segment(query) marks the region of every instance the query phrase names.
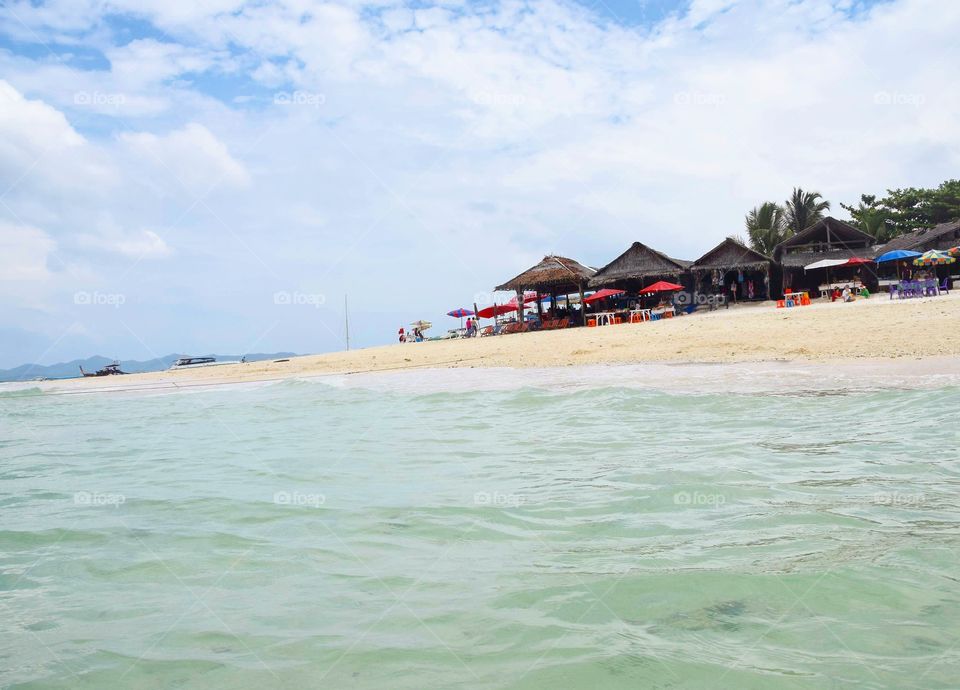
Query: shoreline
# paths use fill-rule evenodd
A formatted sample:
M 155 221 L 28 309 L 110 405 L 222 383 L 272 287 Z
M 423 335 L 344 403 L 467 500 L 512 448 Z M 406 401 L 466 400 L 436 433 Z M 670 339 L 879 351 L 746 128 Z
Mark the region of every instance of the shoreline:
M 430 369 L 551 369 L 586 365 L 802 363 L 839 365 L 854 362 L 876 365 L 895 362 L 943 360 L 960 357 L 960 293 L 900 302 L 881 295 L 851 303 L 816 303 L 807 307 L 778 309 L 769 301 L 653 322 L 516 334 L 504 336 L 387 345 L 349 351 L 294 357 L 285 362 L 265 361 L 186 370 L 153 372 L 115 376 L 4 383 L 1 390 L 21 390 L 34 388 L 54 392 L 163 389 L 170 390 L 236 383 L 274 382 L 289 379 L 355 375 Z

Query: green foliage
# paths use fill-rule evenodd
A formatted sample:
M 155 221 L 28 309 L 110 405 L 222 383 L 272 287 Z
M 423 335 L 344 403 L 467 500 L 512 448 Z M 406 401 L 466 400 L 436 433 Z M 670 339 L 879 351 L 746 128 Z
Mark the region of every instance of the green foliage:
M 820 192 L 804 192 L 801 187 L 796 187 L 785 204 L 786 223 L 794 233 L 798 233 L 816 223 L 824 217 L 824 212 L 830 209 L 830 202 L 823 200 Z
M 932 227 L 940 223 L 960 219 L 960 180 L 947 180 L 935 189 L 913 188 L 887 190 L 887 196 L 878 200 L 875 195 L 862 195 L 858 206 L 840 204 L 850 214 L 855 223 L 863 230 L 874 236 L 881 242 L 922 227 Z
M 754 250 L 769 256 L 773 251 L 776 245 L 792 236 L 793 232 L 787 225 L 785 217 L 786 213 L 784 208 L 773 202 L 765 202 L 750 211 L 745 217 L 745 226 L 749 240 L 749 246 Z

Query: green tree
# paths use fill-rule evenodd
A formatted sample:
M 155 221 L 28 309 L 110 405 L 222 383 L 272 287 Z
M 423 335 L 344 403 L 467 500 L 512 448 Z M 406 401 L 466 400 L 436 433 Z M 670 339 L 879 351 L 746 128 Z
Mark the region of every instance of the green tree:
M 750 247 L 754 250 L 767 255 L 771 255 L 775 246 L 794 234 L 787 225 L 785 217 L 786 213 L 784 208 L 773 202 L 764 202 L 759 206 L 752 209 L 745 217 L 745 225 Z
M 805 192 L 799 187 L 795 187 L 790 197 L 785 203 L 786 223 L 794 233 L 798 233 L 816 223 L 824 217 L 824 212 L 830 209 L 830 202 L 822 199 L 822 195 L 818 192 Z
M 858 206 L 842 205 L 850 214 L 852 219 L 863 229 L 883 241 L 918 228 L 929 227 L 945 222 L 960 219 L 960 180 L 947 180 L 934 189 L 910 188 L 887 190 L 887 196 L 880 199 L 873 195 L 862 195 Z
M 902 232 L 899 228 L 892 212 L 882 206 L 880 201 L 873 195 L 861 195 L 861 199 L 856 207 L 841 203 L 841 207 L 848 211 L 855 223 L 860 229 L 876 238 L 878 243 L 885 243 Z

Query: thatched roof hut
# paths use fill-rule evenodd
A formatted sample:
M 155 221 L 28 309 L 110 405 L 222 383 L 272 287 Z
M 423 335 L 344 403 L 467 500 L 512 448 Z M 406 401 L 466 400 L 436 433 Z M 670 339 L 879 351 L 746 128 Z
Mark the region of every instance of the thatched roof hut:
M 569 258 L 553 255 L 548 255 L 539 263 L 501 285 L 497 286 L 495 290 L 505 290 L 516 291 L 522 294 L 524 290 L 535 290 L 540 293 L 551 294 L 566 294 L 579 293 L 595 273 L 595 269 L 589 267 Z
M 742 299 L 769 299 L 771 295 L 771 287 L 774 283 L 775 275 L 779 269 L 771 258 L 746 246 L 732 237 L 728 237 L 719 244 L 707 252 L 693 263 L 690 269 L 695 278 L 695 292 L 712 287 L 713 291 L 725 291 L 728 285 L 729 272 L 738 274 L 740 282 L 744 282 L 743 290 L 738 297 Z
M 596 272 L 590 282 L 590 287 L 602 287 L 614 285 L 626 287 L 631 283 L 643 282 L 656 277 L 672 277 L 678 280 L 682 275 L 686 274 L 692 262 L 672 258 L 639 242 L 634 242 L 624 253 Z
M 775 246 L 773 258 L 785 266 L 803 266 L 821 259 L 846 258 L 853 256 L 873 256 L 873 247 L 876 241 L 874 237 L 847 223 L 829 216 Z
M 960 245 L 960 220 L 956 220 L 939 224 L 932 228 L 922 228 L 895 238 L 876 250 L 877 256 L 892 250 L 907 250 L 923 252 L 931 250 L 946 250 Z
M 803 267 L 818 261 L 828 259 L 848 259 L 853 257 L 872 258 L 875 254 L 875 238 L 850 224 L 831 217 L 827 217 L 777 245 L 774 250 L 774 258 L 782 266 L 783 288 L 790 286 L 794 288 L 802 287 L 813 290 L 818 286 L 820 276 L 815 272 L 810 275 L 805 274 Z M 872 290 L 876 288 L 876 281 L 870 278 Z
M 734 270 L 757 270 L 764 271 L 773 264 L 773 259 L 744 245 L 729 236 L 719 244 L 691 264 L 691 271 Z

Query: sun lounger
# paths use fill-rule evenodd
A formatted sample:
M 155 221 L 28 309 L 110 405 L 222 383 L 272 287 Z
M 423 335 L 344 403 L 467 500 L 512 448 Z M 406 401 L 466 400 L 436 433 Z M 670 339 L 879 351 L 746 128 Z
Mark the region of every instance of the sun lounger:
M 527 323 L 510 323 L 503 326 L 501 330 L 501 334 L 508 334 L 524 332 L 529 331 Z

